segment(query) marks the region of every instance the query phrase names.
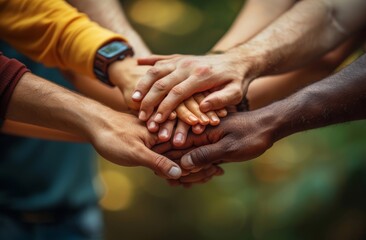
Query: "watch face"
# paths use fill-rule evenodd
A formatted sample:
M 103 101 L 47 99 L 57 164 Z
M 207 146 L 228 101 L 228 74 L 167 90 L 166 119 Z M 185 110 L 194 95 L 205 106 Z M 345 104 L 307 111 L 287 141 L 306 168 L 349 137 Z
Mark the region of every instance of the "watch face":
M 98 50 L 98 53 L 106 58 L 111 58 L 129 49 L 129 46 L 120 42 L 113 42 Z

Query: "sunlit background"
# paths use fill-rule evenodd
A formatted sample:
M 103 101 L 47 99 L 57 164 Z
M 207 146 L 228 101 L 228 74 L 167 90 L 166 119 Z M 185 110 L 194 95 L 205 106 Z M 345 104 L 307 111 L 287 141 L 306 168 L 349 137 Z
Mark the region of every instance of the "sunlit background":
M 224 165 L 225 175 L 214 179 L 209 183 L 188 189 L 170 187 L 166 182 L 154 175 L 151 171 L 141 168 L 129 168 L 119 167 L 104 160 L 100 161 L 103 189 L 103 197 L 100 202 L 105 214 L 106 239 L 110 240 L 121 239 L 160 239 L 201 239 L 205 240 L 238 239 L 276 239 L 280 240 L 295 239 L 361 239 L 365 237 L 366 221 L 366 121 L 359 121 L 294 135 L 275 144 L 272 149 L 256 160 L 248 162 Z M 208 51 L 229 27 L 243 4 L 243 0 L 200 0 L 127 0 L 122 3 L 133 25 L 143 37 L 153 52 L 162 54 L 177 53 L 202 54 Z

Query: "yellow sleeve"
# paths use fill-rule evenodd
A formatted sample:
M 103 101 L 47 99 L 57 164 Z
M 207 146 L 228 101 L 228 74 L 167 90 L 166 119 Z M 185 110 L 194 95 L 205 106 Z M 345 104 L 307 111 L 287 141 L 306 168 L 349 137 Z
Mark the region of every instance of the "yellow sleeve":
M 97 49 L 109 41 L 118 40 L 126 41 L 123 37 L 99 26 L 90 20 L 86 15 L 79 12 L 63 0 L 0 0 L 0 37 L 24 54 L 35 60 L 43 63 L 48 66 L 55 66 L 60 68 L 67 69 L 93 77 L 93 62 Z

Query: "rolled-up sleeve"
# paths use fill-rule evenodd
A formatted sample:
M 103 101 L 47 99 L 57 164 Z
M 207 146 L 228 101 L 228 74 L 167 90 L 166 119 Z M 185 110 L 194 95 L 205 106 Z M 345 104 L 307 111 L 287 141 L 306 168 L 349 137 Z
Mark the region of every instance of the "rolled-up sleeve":
M 5 116 L 10 99 L 15 88 L 20 79 L 25 73 L 29 71 L 24 64 L 14 59 L 10 59 L 6 57 L 0 52 L 0 120 L 0 125 Z
M 86 15 L 79 12 L 64 0 L 0 0 L 0 37 L 2 38 L 15 48 L 27 56 L 48 66 L 55 66 L 61 68 L 70 70 L 90 76 L 94 76 L 93 69 L 94 58 L 98 48 L 113 40 L 126 41 L 122 36 L 103 28 L 89 19 Z

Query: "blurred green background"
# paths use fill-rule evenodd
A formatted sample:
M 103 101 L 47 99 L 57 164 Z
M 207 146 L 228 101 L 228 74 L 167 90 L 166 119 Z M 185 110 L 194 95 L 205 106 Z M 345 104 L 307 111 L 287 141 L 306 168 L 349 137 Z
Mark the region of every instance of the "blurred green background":
M 188 189 L 171 187 L 163 180 L 155 176 L 151 171 L 141 168 L 129 168 L 119 167 L 101 159 L 101 175 L 104 191 L 101 205 L 105 214 L 106 236 L 107 240 L 124 239 L 141 240 L 190 239 L 216 240 L 223 239 L 276 239 L 280 240 L 295 239 L 366 239 L 366 160 L 366 121 L 360 121 L 297 134 L 277 143 L 269 151 L 259 158 L 248 162 L 224 165 L 225 175 L 214 179 L 208 183 Z M 210 1 L 178 0 L 127 0 L 122 2 L 133 25 L 143 37 L 153 52 L 163 54 L 178 53 L 201 54 L 207 52 L 229 27 L 243 4 L 243 0 Z

